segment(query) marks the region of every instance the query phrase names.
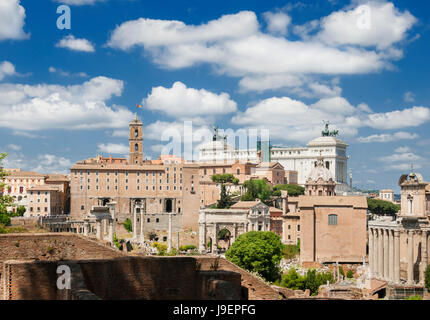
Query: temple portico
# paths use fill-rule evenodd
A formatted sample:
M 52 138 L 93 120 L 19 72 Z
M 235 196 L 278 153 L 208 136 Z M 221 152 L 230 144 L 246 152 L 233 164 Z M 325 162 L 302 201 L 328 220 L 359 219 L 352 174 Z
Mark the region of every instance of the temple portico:
M 402 193 L 402 203 L 400 211 L 396 217 L 382 217 L 368 222 L 369 263 L 372 277 L 380 280 L 384 280 L 396 286 L 424 286 L 425 282 L 425 273 L 428 263 L 428 237 L 430 230 L 430 225 L 428 217 L 428 209 L 429 198 L 428 185 L 419 174 L 411 173 L 408 175 L 402 175 L 399 181 L 399 185 Z

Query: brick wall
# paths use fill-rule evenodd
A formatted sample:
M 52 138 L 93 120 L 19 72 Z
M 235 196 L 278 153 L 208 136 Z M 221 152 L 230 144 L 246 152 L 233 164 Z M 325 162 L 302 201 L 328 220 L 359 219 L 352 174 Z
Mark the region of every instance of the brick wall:
M 39 260 L 68 260 L 91 259 L 98 259 L 119 257 L 124 256 L 124 254 L 108 246 L 94 240 L 79 235 L 68 233 L 44 233 L 40 234 L 8 234 L 0 235 L 0 262 L 13 259 L 14 260 L 30 259 Z
M 220 258 L 219 261 L 219 269 L 217 270 L 222 270 L 236 272 L 241 275 L 242 292 L 242 296 L 244 299 L 255 300 L 278 300 L 281 296 L 279 292 L 247 271 L 239 267 L 227 260 Z M 201 266 L 201 270 L 210 270 L 216 259 L 215 257 L 210 257 L 200 256 L 195 258 Z
M 240 279 L 240 274 L 226 271 L 199 271 L 196 267 L 196 260 L 191 257 L 119 257 L 112 259 L 69 261 L 4 261 L 3 272 L 6 280 L 4 299 L 20 300 L 25 299 L 109 299 L 118 300 L 123 299 L 166 300 L 231 299 L 240 299 L 241 292 Z M 72 271 L 72 288 L 69 292 L 57 290 L 57 267 L 61 264 L 69 265 Z

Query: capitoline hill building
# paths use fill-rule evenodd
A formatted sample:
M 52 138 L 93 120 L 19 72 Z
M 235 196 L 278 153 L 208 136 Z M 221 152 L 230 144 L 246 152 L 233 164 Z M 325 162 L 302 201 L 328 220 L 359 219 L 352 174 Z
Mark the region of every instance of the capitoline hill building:
M 424 273 L 428 263 L 428 237 L 430 230 L 429 216 L 430 214 L 430 184 L 424 181 L 420 174 L 411 172 L 410 174 L 405 174 L 401 176 L 398 183 L 401 189 L 401 209 L 396 218 L 388 217 L 382 217 L 379 219 L 369 221 L 368 226 L 369 250 L 369 261 L 372 277 L 377 279 L 384 280 L 395 287 L 422 287 L 424 284 Z
M 71 217 L 77 220 L 81 219 L 87 215 L 93 207 L 104 206 L 108 205 L 113 208 L 115 222 L 123 223 L 128 217 L 133 223 L 135 231 L 142 225 L 143 219 L 147 223 L 162 223 L 168 220 L 164 215 L 171 213 L 175 215 L 175 225 L 179 223 L 180 227 L 197 231 L 198 227 L 199 193 L 199 174 L 197 165 L 190 163 L 186 163 L 180 158 L 168 156 L 158 160 L 143 160 L 143 149 L 142 122 L 137 117 L 129 123 L 129 159 L 123 158 L 105 158 L 100 156 L 77 162 L 71 169 Z M 138 230 L 139 235 L 143 236 L 143 230 Z
M 306 147 L 294 147 L 296 148 L 271 146 L 270 141 L 266 142 L 268 146 L 266 151 L 267 153 L 266 157 L 270 159 L 265 161 L 271 161 L 279 163 L 288 172 L 297 172 L 297 183 L 302 186 L 305 186 L 307 178 L 310 174 L 320 156 L 324 156 L 324 165 L 331 173 L 336 184 L 336 193 L 341 194 L 349 190 L 347 175 L 347 163 L 349 158 L 347 155 L 347 143 L 337 138 L 338 132 L 329 130 L 327 122 L 321 136 L 314 139 L 308 143 Z M 221 137 L 217 136 L 217 139 L 208 142 L 200 146 L 199 155 L 199 161 L 204 163 L 238 161 L 244 163 L 248 162 L 259 163 L 259 152 L 258 147 L 243 149 L 238 149 L 227 142 L 227 137 Z

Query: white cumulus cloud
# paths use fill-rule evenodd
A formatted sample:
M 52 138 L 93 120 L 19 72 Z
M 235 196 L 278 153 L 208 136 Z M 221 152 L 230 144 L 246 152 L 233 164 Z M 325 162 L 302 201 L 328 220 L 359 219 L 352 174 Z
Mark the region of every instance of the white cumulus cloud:
M 56 47 L 65 48 L 74 51 L 93 52 L 95 51 L 94 47 L 92 43 L 86 39 L 80 39 L 76 38 L 72 35 L 68 35 L 59 41 L 56 45 Z
M 16 40 L 25 39 L 29 37 L 29 35 L 25 33 L 23 29 L 25 22 L 25 18 L 26 16 L 24 7 L 20 5 L 20 0 L 2 0 L 0 3 L 0 41 L 10 39 Z
M 81 84 L 68 86 L 41 84 L 32 85 L 18 84 L 0 84 L 0 126 L 21 131 L 26 131 L 46 129 L 90 129 L 109 128 L 116 129 L 125 127 L 133 116 L 127 108 L 119 106 L 108 106 L 105 102 L 115 96 L 121 96 L 123 88 L 123 81 L 100 76 L 91 79 Z
M 16 74 L 15 67 L 13 64 L 8 61 L 4 61 L 0 63 L 0 80 L 3 80 L 4 77 Z
M 97 147 L 99 152 L 113 154 L 127 154 L 129 151 L 129 146 L 122 144 L 109 143 L 105 144 L 104 143 L 100 143 Z
M 414 133 L 404 132 L 397 132 L 395 133 L 376 134 L 365 137 L 361 137 L 357 138 L 358 141 L 363 143 L 382 142 L 380 143 L 402 140 L 411 140 L 419 138 L 418 134 Z
M 152 61 L 163 68 L 176 69 L 189 67 L 205 63 L 211 65 L 216 72 L 241 79 L 239 84 L 241 91 L 261 91 L 285 88 L 306 97 L 304 90 L 309 91 L 311 96 L 335 96 L 340 94 L 340 89 L 337 85 L 328 86 L 313 78 L 314 85 L 308 86 L 309 80 L 302 77 L 335 76 L 350 74 L 364 74 L 378 71 L 392 67 L 392 61 L 399 59 L 404 55 L 400 45 L 417 20 L 408 12 L 398 10 L 392 3 L 370 1 L 367 5 L 372 9 L 371 30 L 357 31 L 355 22 L 357 13 L 360 9 L 358 5 L 335 12 L 310 24 L 316 35 L 308 37 L 304 29 L 300 34 L 302 38 L 289 39 L 286 35 L 290 23 L 288 14 L 268 12 L 264 14 L 267 24 L 267 32 L 263 31 L 254 12 L 248 11 L 227 15 L 200 25 L 188 25 L 181 21 L 173 20 L 161 20 L 142 18 L 124 22 L 114 29 L 108 42 L 108 46 L 121 50 L 129 50 L 133 48 L 143 48 Z M 345 28 L 339 28 L 339 23 L 346 23 Z
M 237 110 L 237 103 L 230 99 L 229 93 L 222 93 L 218 94 L 202 89 L 189 88 L 181 82 L 175 82 L 170 89 L 161 86 L 152 88 L 152 91 L 142 102 L 145 106 L 149 110 L 162 112 L 170 116 L 180 118 L 187 118 L 205 116 L 210 116 L 228 114 Z
M 263 14 L 265 21 L 266 19 L 267 26 L 267 30 L 271 33 L 277 34 L 286 35 L 288 31 L 288 27 L 291 22 L 291 17 L 287 14 L 283 12 L 266 12 Z

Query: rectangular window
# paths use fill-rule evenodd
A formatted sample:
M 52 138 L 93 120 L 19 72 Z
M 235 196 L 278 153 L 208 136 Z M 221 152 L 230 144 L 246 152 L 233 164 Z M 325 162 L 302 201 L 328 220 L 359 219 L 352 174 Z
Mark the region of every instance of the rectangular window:
M 334 214 L 330 215 L 328 217 L 328 225 L 337 225 L 338 223 L 339 222 L 337 220 L 338 216 Z

